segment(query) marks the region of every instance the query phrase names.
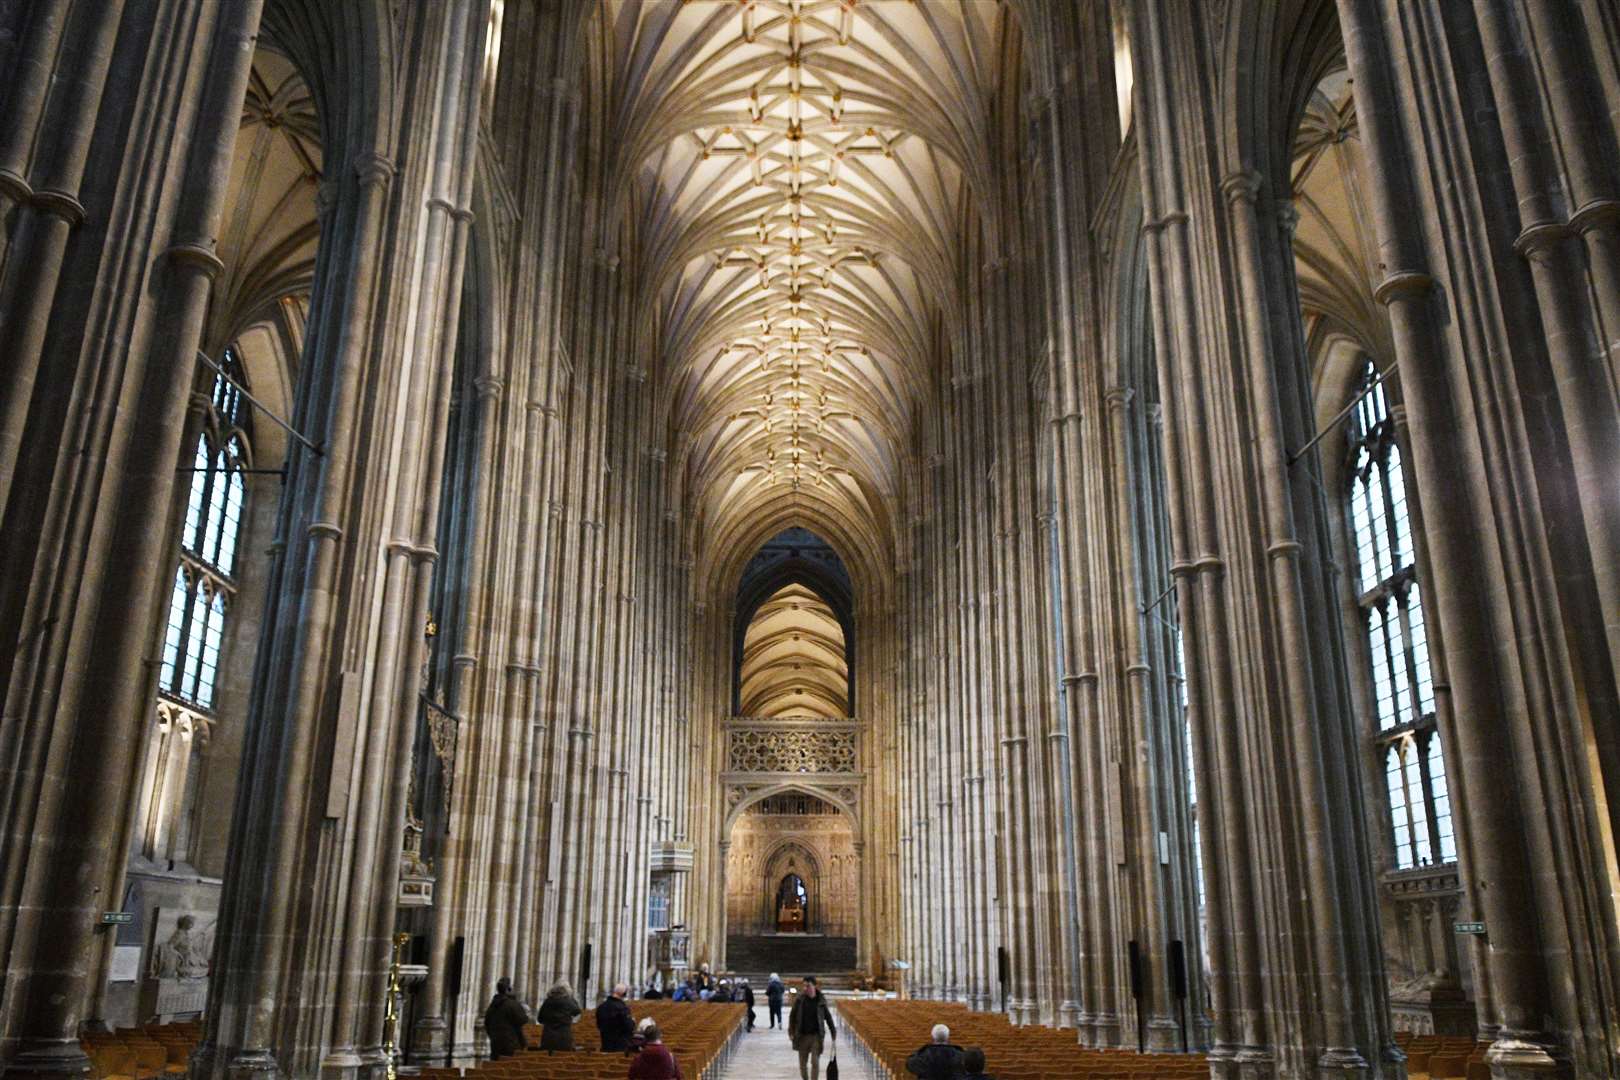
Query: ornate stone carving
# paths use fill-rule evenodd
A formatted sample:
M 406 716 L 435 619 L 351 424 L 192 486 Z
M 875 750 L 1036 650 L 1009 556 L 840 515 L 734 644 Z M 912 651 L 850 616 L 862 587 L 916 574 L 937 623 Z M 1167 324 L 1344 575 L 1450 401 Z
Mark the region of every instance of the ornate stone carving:
M 727 767 L 729 771 L 753 773 L 853 773 L 857 768 L 856 732 L 848 730 L 791 730 L 775 731 L 759 728 L 743 728 L 730 731 L 728 740 Z

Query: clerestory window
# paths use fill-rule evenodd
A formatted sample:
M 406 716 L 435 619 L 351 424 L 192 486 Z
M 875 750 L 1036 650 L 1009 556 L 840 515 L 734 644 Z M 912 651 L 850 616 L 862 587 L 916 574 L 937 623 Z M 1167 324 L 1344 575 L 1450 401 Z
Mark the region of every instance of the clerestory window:
M 209 409 L 194 452 L 185 520 L 181 536 L 181 555 L 173 585 L 161 659 L 158 688 L 163 695 L 205 711 L 213 707 L 225 618 L 235 591 L 235 567 L 246 492 L 242 469 L 248 466 L 249 450 L 244 404 L 236 387 L 222 376 L 216 378 Z M 237 383 L 246 385 L 240 362 L 232 349 L 226 351 L 221 365 Z
M 1364 369 L 1359 400 L 1349 421 L 1348 508 L 1356 561 L 1358 603 L 1366 630 L 1374 737 L 1384 764 L 1391 839 L 1397 869 L 1455 862 L 1455 843 L 1439 732 L 1436 727 L 1433 682 L 1401 455 L 1384 386 L 1376 381 L 1376 371 L 1370 360 Z

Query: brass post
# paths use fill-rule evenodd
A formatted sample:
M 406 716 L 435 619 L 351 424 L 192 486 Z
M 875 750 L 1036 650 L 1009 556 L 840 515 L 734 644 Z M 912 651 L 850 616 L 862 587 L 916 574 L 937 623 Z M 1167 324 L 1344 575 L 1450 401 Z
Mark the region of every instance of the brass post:
M 400 980 L 401 954 L 410 937 L 409 933 L 401 932 L 394 936 L 391 962 L 389 972 L 385 1020 L 386 1037 L 384 1047 L 386 1055 L 386 1075 L 389 1080 L 397 1080 L 396 1061 L 398 1050 L 398 1031 L 399 1025 L 398 998 L 401 987 Z

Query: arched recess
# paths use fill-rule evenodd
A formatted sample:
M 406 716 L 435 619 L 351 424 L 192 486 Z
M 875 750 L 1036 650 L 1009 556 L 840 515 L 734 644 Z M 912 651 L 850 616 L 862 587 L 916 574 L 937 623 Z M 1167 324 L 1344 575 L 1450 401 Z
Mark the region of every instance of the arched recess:
M 828 876 L 827 868 L 812 847 L 797 838 L 784 838 L 776 841 L 763 853 L 760 861 L 759 881 L 760 895 L 769 907 L 765 913 L 767 926 L 776 923 L 781 886 L 788 875 L 797 876 L 804 884 L 806 895 L 803 931 L 813 932 L 823 924 L 824 895 Z
M 728 795 L 728 811 L 721 828 L 722 836 L 728 836 L 739 817 L 751 807 L 765 799 L 776 795 L 798 793 L 821 799 L 832 805 L 841 813 L 849 817 L 853 829 L 859 834 L 860 824 L 857 794 L 845 785 L 822 785 L 810 780 L 797 780 L 790 782 L 759 786 L 734 788 Z
M 771 594 L 758 608 L 746 628 L 737 681 L 739 702 L 735 715 L 760 718 L 811 716 L 843 717 L 849 715 L 849 677 L 843 632 L 833 611 L 811 588 L 791 583 Z
M 835 548 L 810 529 L 796 526 L 784 529 L 758 550 L 744 570 L 737 593 L 732 639 L 733 661 L 731 673 L 732 715 L 743 715 L 743 678 L 746 661 L 748 632 L 762 606 L 785 589 L 797 585 L 814 594 L 830 608 L 842 632 L 843 661 L 846 668 L 845 715 L 856 715 L 856 633 L 854 589 L 847 571 Z
M 852 813 L 853 793 L 804 782 L 747 789 L 728 818 L 724 831 L 727 940 L 743 948 L 738 964 L 763 963 L 759 950 L 772 947 L 758 936 L 794 931 L 857 942 L 862 936 L 861 885 L 863 852 L 858 818 Z M 782 926 L 776 904 L 783 879 L 791 873 L 802 878 L 807 894 L 804 920 L 794 927 Z

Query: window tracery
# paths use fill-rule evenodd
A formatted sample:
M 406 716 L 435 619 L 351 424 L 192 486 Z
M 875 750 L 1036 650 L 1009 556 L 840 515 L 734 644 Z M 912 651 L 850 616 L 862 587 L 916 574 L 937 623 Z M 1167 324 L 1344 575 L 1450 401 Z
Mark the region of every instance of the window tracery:
M 172 699 L 206 710 L 212 710 L 226 613 L 235 591 L 234 572 L 246 493 L 243 472 L 250 459 L 241 394 L 222 374 L 216 380 L 194 456 L 186 515 L 182 532 L 180 564 L 177 568 L 165 631 L 159 677 L 159 691 Z M 240 363 L 233 350 L 226 350 L 222 366 L 238 384 L 244 381 Z
M 250 465 L 247 409 L 237 386 L 246 384 L 241 362 L 234 349 L 227 349 L 220 366 L 230 377 L 216 376 L 192 457 L 185 517 L 181 529 L 179 558 L 161 640 L 155 721 L 150 733 L 137 828 L 141 856 L 163 868 L 192 858 L 192 827 L 215 705 L 227 614 L 235 598 L 238 549 L 247 495 L 243 470 Z
M 1384 765 L 1391 836 L 1397 869 L 1455 862 L 1455 843 L 1439 732 L 1436 728 L 1433 681 L 1401 455 L 1386 391 L 1369 359 L 1358 390 L 1361 395 L 1350 418 L 1347 504 L 1357 570 L 1357 599 L 1366 628 L 1373 727 Z

